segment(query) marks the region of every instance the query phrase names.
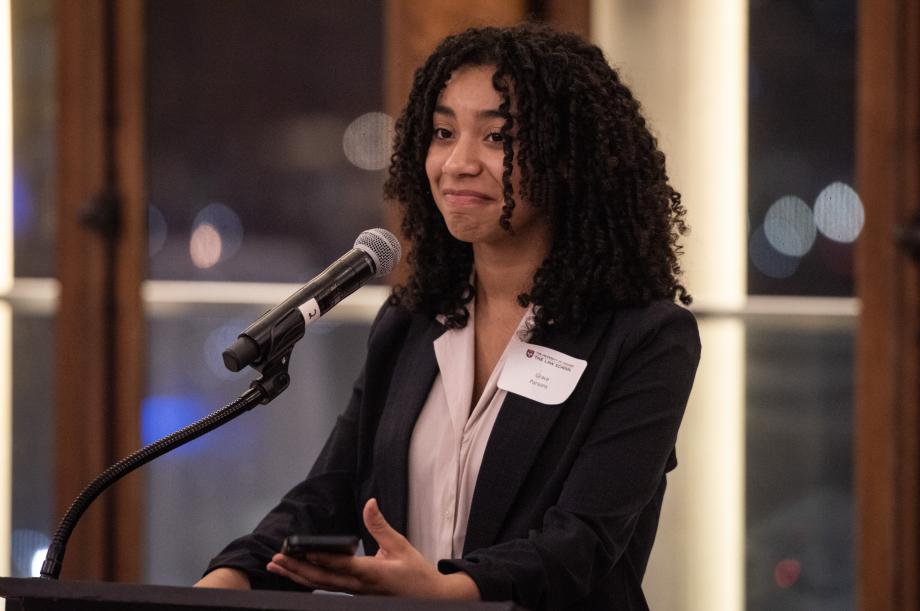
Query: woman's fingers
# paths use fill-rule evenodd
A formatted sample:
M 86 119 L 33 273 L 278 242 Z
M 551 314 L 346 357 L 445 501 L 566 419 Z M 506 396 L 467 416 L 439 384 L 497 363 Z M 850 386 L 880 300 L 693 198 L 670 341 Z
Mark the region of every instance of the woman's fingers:
M 365 525 L 369 532 L 374 538 L 378 544 L 381 550 L 388 554 L 398 553 L 407 550 L 410 546 L 406 538 L 390 526 L 380 510 L 376 500 L 373 498 L 368 500 L 363 511 L 363 517 Z
M 380 510 L 375 499 L 370 499 L 364 507 L 363 516 L 366 528 L 379 545 L 380 551 L 375 557 L 356 557 L 344 554 L 312 552 L 302 561 L 277 553 L 267 567 L 269 571 L 281 575 L 307 587 L 360 593 L 389 594 L 405 594 L 418 591 L 418 595 L 434 594 L 434 580 L 440 576 L 434 567 L 429 565 L 404 536 L 390 526 Z
M 306 587 L 359 593 L 366 590 L 362 579 L 356 577 L 354 568 L 335 562 L 337 568 L 330 564 L 317 564 L 312 561 L 300 561 L 281 554 L 276 554 L 266 567 L 269 571 L 288 578 Z M 353 558 L 345 556 L 344 560 L 353 560 Z M 341 559 L 332 559 L 336 561 Z
M 312 588 L 319 587 L 297 571 L 291 570 L 287 567 L 285 562 L 278 560 L 277 555 L 267 564 L 266 569 L 270 572 L 289 579 L 305 587 Z

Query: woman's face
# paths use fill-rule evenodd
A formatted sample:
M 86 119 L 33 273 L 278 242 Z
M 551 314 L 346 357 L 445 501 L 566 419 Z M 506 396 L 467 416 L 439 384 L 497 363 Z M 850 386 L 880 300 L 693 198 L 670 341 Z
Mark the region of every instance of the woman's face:
M 545 233 L 546 223 L 544 215 L 527 203 L 520 200 L 519 170 L 515 161 L 512 179 L 516 205 L 512 215 L 513 236 L 500 227 L 499 221 L 504 201 L 502 181 L 504 156 L 501 129 L 505 121 L 499 113 L 501 97 L 491 84 L 495 66 L 464 66 L 454 71 L 440 95 L 433 116 L 433 133 L 426 160 L 426 171 L 434 200 L 446 223 L 449 231 L 458 240 L 475 244 L 494 244 L 523 243 L 528 239 Z

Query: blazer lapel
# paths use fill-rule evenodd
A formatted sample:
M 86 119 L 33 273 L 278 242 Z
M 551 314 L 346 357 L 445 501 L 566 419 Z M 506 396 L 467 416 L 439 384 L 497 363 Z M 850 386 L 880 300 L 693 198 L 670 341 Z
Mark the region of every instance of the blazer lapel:
M 582 379 L 568 399 L 560 405 L 548 405 L 508 392 L 495 423 L 484 453 L 473 497 L 464 545 L 464 554 L 493 544 L 508 513 L 547 435 L 561 412 L 569 407 L 592 368 L 590 361 Z M 578 336 L 554 334 L 542 345 L 586 361 L 608 324 L 611 314 L 605 313 L 594 317 Z
M 415 318 L 408 331 L 403 350 L 395 367 L 375 440 L 374 457 L 378 502 L 382 512 L 392 526 L 401 533 L 405 533 L 407 526 L 408 479 L 408 460 L 411 435 L 415 425 L 438 371 L 433 343 L 446 329 L 439 323 L 419 316 Z

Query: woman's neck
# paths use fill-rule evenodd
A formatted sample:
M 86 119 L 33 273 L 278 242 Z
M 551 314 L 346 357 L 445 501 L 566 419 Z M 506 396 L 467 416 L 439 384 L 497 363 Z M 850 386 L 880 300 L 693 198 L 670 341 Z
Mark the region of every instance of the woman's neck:
M 477 309 L 482 305 L 503 306 L 513 305 L 518 307 L 517 296 L 531 290 L 535 272 L 542 263 L 546 254 L 546 249 L 533 247 L 510 250 L 492 248 L 487 245 L 476 245 L 474 247 L 474 263 L 476 274 L 476 287 Z

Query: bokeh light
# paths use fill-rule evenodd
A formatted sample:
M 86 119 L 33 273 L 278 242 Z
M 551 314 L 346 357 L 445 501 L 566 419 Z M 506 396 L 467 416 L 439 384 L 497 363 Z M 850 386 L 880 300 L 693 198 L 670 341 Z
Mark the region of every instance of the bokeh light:
M 784 255 L 795 257 L 801 257 L 808 253 L 814 243 L 816 235 L 816 228 L 812 211 L 802 199 L 794 196 L 784 196 L 773 203 L 768 210 L 764 222 L 764 233 L 771 246 Z
M 14 234 L 18 236 L 28 233 L 32 228 L 35 215 L 35 207 L 34 199 L 27 181 L 14 174 L 13 181 L 13 202 Z
M 749 240 L 748 253 L 752 263 L 759 271 L 770 278 L 781 279 L 791 277 L 799 267 L 800 258 L 786 255 L 775 249 L 767 238 L 763 226 L 760 226 L 752 233 Z
M 14 576 L 30 576 L 37 577 L 40 573 L 40 569 L 45 557 L 49 543 L 49 538 L 44 532 L 28 529 L 16 529 L 12 532 L 11 541 L 11 548 Z
M 203 223 L 196 226 L 193 230 L 190 240 L 190 254 L 193 264 L 200 269 L 207 269 L 212 267 L 218 263 L 221 259 L 222 247 L 221 235 L 216 228 L 208 223 Z
M 323 173 L 333 169 L 343 161 L 340 149 L 345 123 L 341 118 L 334 115 L 317 113 L 292 118 L 279 122 L 276 128 L 267 131 L 260 147 L 263 162 L 273 167 L 284 168 L 300 172 L 316 172 Z
M 778 562 L 774 569 L 774 580 L 778 587 L 785 589 L 789 588 L 797 583 L 801 575 L 801 564 L 799 560 L 792 558 L 787 558 Z
M 376 112 L 370 112 L 356 118 L 346 129 L 342 139 L 343 150 L 349 161 L 356 166 L 365 170 L 380 170 L 388 167 L 395 130 L 395 120 L 386 113 Z
M 210 411 L 198 396 L 188 395 L 159 395 L 147 397 L 143 400 L 141 408 L 141 438 L 144 445 L 152 443 L 198 420 Z M 184 446 L 172 451 L 185 451 L 189 446 Z
M 228 259 L 237 253 L 242 244 L 243 236 L 243 227 L 239 216 L 231 207 L 219 202 L 213 202 L 201 209 L 196 216 L 193 222 L 193 230 L 199 226 L 205 224 L 209 225 L 219 234 L 221 246 L 219 260 L 223 261 Z
M 47 555 L 48 548 L 46 546 L 45 548 L 37 549 L 33 555 L 30 568 L 30 577 L 41 577 L 41 569 L 44 563 L 44 561 Z
M 815 223 L 819 231 L 827 237 L 837 242 L 848 243 L 855 241 L 862 229 L 865 219 L 864 208 L 857 193 L 849 186 L 841 182 L 834 182 L 824 189 L 817 197 L 814 208 Z

